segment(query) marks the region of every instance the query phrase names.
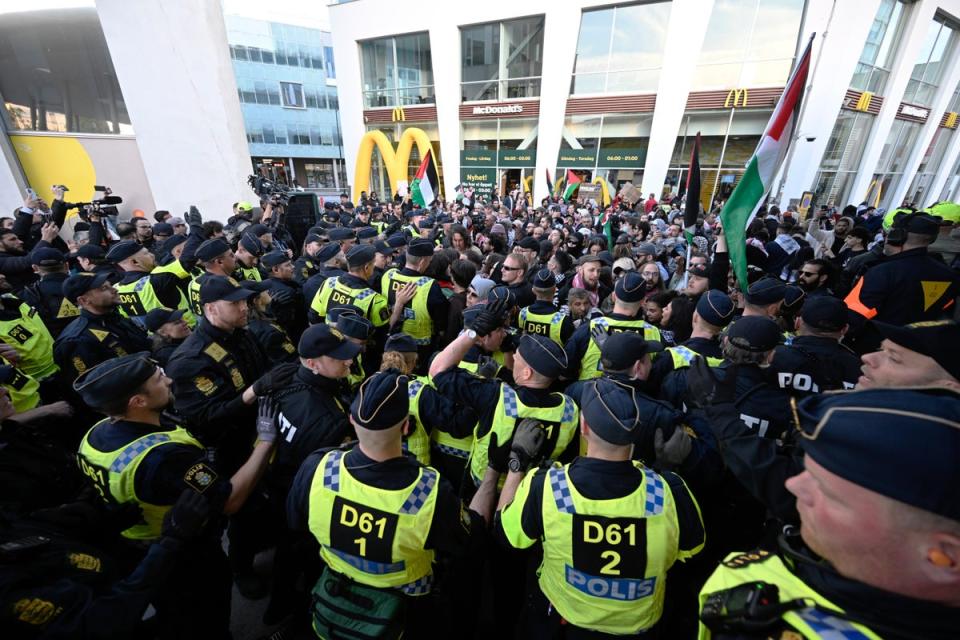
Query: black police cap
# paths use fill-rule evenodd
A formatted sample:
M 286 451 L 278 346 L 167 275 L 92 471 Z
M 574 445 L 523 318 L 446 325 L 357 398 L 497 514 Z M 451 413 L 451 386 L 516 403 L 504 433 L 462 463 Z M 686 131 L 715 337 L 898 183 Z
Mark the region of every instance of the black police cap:
M 361 227 L 357 232 L 357 238 L 360 240 L 375 238 L 378 234 L 375 228 L 369 227 Z
M 800 317 L 806 325 L 819 330 L 834 332 L 838 331 L 848 324 L 848 308 L 842 300 L 829 296 L 823 295 L 809 298 L 805 301 L 800 313 Z
M 153 225 L 153 235 L 160 235 L 169 236 L 173 234 L 173 226 L 167 223 L 158 223 Z
M 650 353 L 662 351 L 664 346 L 659 342 L 645 340 L 642 334 L 631 331 L 624 331 L 608 336 L 601 350 L 601 358 L 605 368 L 614 371 L 622 371 L 631 368 L 636 362 Z
M 331 241 L 343 241 L 356 239 L 354 231 L 348 228 L 340 227 L 329 230 L 328 236 Z
M 255 292 L 242 287 L 231 277 L 219 276 L 210 274 L 205 277 L 200 287 L 200 298 L 201 304 L 213 303 L 221 300 L 230 302 L 249 299 Z
M 261 258 L 261 262 L 265 267 L 270 268 L 278 266 L 290 261 L 290 257 L 285 251 L 275 250 L 268 253 Z
M 798 286 L 789 284 L 785 286 L 783 301 L 783 309 L 786 311 L 794 311 L 799 308 L 802 308 L 806 297 L 806 292 Z
M 556 286 L 556 280 L 552 272 L 546 268 L 536 271 L 532 280 L 532 287 L 540 289 L 548 289 Z
M 224 238 L 214 238 L 204 241 L 197 249 L 195 255 L 198 260 L 202 262 L 210 262 L 230 251 L 230 246 Z
M 617 300 L 627 303 L 633 303 L 642 301 L 646 294 L 646 287 L 644 278 L 637 271 L 628 271 L 615 283 L 615 293 Z
M 335 327 L 339 319 L 343 315 L 363 315 L 363 314 L 360 308 L 351 304 L 341 304 L 339 305 L 332 305 L 328 306 L 326 318 L 327 323 Z
M 316 258 L 319 262 L 324 263 L 334 258 L 341 253 L 340 245 L 333 243 L 326 245 L 319 250 L 316 255 Z
M 80 272 L 69 277 L 64 280 L 61 289 L 63 296 L 76 305 L 78 297 L 88 292 L 101 286 L 110 279 L 114 274 L 108 271 L 100 271 L 96 272 Z
M 414 257 L 431 257 L 434 253 L 434 243 L 428 239 L 422 238 L 415 238 L 409 242 L 407 249 L 407 254 Z
M 336 328 L 347 337 L 365 341 L 369 338 L 373 330 L 373 325 L 368 319 L 361 315 L 353 314 L 341 314 L 336 321 Z
M 145 317 L 145 325 L 148 330 L 152 332 L 156 332 L 165 324 L 178 321 L 182 318 L 187 310 L 181 309 L 157 308 L 148 312 Z
M 298 345 L 298 354 L 304 358 L 314 358 L 326 356 L 340 360 L 349 360 L 355 357 L 361 350 L 360 346 L 347 340 L 340 330 L 322 323 L 310 326 L 302 335 Z
M 258 237 L 250 232 L 248 231 L 242 235 L 239 244 L 250 254 L 258 257 L 263 254 L 264 248 Z
M 706 322 L 717 327 L 726 327 L 732 319 L 736 310 L 733 302 L 727 294 L 722 291 L 713 289 L 706 292 L 701 296 L 697 302 L 696 309 L 697 314 Z
M 79 247 L 73 255 L 76 257 L 82 257 L 91 260 L 101 260 L 105 258 L 105 252 L 102 247 L 92 244 L 86 244 Z
M 601 377 L 587 384 L 581 395 L 581 416 L 589 428 L 602 440 L 611 444 L 624 446 L 636 443 L 641 426 L 640 417 L 640 408 L 637 393 L 632 387 Z
M 782 336 L 779 326 L 769 318 L 757 316 L 742 317 L 730 326 L 727 333 L 727 339 L 732 345 L 750 352 L 766 352 L 775 348 L 780 341 Z
M 389 336 L 384 347 L 384 352 L 393 351 L 403 353 L 418 353 L 418 346 L 415 340 L 409 335 L 405 333 L 397 333 Z
M 750 285 L 746 294 L 747 303 L 759 305 L 766 305 L 775 303 L 783 300 L 786 292 L 786 284 L 782 281 L 776 278 L 770 277 L 764 277 Z
M 151 359 L 149 352 L 140 352 L 108 360 L 82 373 L 73 383 L 73 389 L 78 393 L 85 404 L 98 409 L 103 406 L 104 401 L 114 401 L 134 394 L 157 370 L 157 362 Z
M 565 351 L 554 341 L 543 336 L 526 334 L 521 337 L 518 346 L 518 352 L 522 357 L 535 371 L 548 378 L 555 379 L 569 366 Z
M 123 240 L 112 245 L 105 256 L 107 260 L 115 264 L 127 259 L 145 249 L 142 245 L 132 240 Z
M 272 232 L 266 225 L 262 224 L 254 224 L 247 228 L 247 232 L 248 232 L 259 238 L 259 237 Z
M 176 234 L 176 233 L 167 238 L 163 243 L 163 250 L 169 254 L 176 246 L 186 242 L 187 236 L 183 234 Z
M 373 261 L 376 255 L 376 249 L 371 244 L 361 244 L 351 247 L 346 254 L 346 258 L 348 265 L 352 268 L 363 266 Z
M 949 389 L 897 389 L 883 388 L 835 394 L 816 394 L 800 402 L 798 408 L 801 432 L 797 439 L 807 456 L 831 472 L 866 489 L 918 508 L 960 522 L 960 467 L 957 463 L 957 453 L 960 449 L 960 395 Z
M 398 249 L 403 247 L 407 245 L 407 239 L 404 233 L 397 233 L 387 237 L 386 244 L 393 249 Z
M 505 301 L 507 307 L 514 307 L 516 304 L 516 296 L 512 290 L 507 286 L 503 285 L 499 285 L 492 288 L 489 292 L 487 298 L 487 303 L 492 304 L 501 300 Z
M 33 250 L 30 255 L 31 263 L 36 266 L 47 267 L 54 267 L 63 265 L 66 261 L 64 254 L 60 251 L 51 247 L 41 247 Z
M 933 359 L 956 380 L 960 382 L 960 325 L 950 320 L 940 320 L 914 323 L 903 326 L 888 324 L 874 321 L 870 323 L 882 337 L 910 350 Z
M 350 407 L 352 421 L 357 426 L 370 430 L 385 430 L 396 426 L 403 422 L 409 414 L 408 383 L 410 379 L 393 368 L 374 374 L 361 385 Z

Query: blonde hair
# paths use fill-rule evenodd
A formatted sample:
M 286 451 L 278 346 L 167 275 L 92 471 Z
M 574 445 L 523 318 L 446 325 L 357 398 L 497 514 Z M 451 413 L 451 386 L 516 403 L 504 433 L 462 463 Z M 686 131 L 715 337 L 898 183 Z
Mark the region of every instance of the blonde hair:
M 405 374 L 411 373 L 415 365 L 415 358 L 416 354 L 406 354 L 402 352 L 394 351 L 387 351 L 383 353 L 380 371 L 384 371 L 391 368 L 395 368 Z M 408 355 L 413 357 L 408 359 Z

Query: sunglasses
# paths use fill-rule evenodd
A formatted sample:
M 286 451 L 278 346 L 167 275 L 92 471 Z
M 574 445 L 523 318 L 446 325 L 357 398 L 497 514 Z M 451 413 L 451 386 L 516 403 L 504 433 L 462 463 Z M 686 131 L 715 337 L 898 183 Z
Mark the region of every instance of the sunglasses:
M 812 277 L 816 277 L 820 275 L 819 272 L 800 271 L 799 275 L 803 276 Z
M 510 267 L 505 265 L 502 267 L 502 271 L 517 271 L 521 269 L 517 267 Z

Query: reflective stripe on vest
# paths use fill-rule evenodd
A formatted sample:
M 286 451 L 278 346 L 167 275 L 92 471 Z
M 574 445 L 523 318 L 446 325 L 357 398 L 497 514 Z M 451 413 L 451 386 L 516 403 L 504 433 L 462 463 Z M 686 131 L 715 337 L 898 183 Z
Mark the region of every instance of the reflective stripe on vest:
M 153 287 L 150 274 L 146 274 L 134 282 L 115 285 L 120 297 L 119 311 L 121 315 L 135 321 L 140 327 L 145 329 L 145 317 L 148 312 L 158 308 L 168 308 L 159 300 Z M 196 319 L 184 294 L 178 288 L 177 292 L 179 300 L 176 308 L 185 310 L 183 318 L 191 328 L 196 325 Z
M 519 328 L 523 333 L 542 335 L 549 338 L 562 347 L 563 343 L 561 337 L 561 332 L 562 324 L 565 314 L 559 311 L 549 314 L 539 314 L 531 312 L 527 306 L 520 311 L 518 322 Z
M 463 438 L 455 438 L 446 432 L 439 429 L 435 429 L 430 432 L 430 438 L 432 446 L 435 450 L 447 455 L 463 459 L 469 458 L 474 441 L 474 437 L 473 433 Z M 458 365 L 458 368 L 477 374 L 478 364 L 474 362 L 461 361 Z
M 736 553 L 728 555 L 706 582 L 699 595 L 701 610 L 709 595 L 751 582 L 764 582 L 778 586 L 780 602 L 800 599 L 837 612 L 833 614 L 813 607 L 783 612 L 781 618 L 806 639 L 880 640 L 881 636 L 865 626 L 846 620 L 842 616 L 844 610 L 828 600 L 807 585 L 791 572 L 778 555 L 763 550 L 746 553 Z M 711 638 L 711 632 L 701 623 L 698 638 L 704 640 Z
M 644 473 L 645 479 L 633 493 L 615 500 L 590 500 L 578 492 L 569 479 L 568 466 L 550 468 L 544 487 L 543 514 L 543 561 L 539 572 L 539 584 L 547 598 L 564 619 L 577 626 L 610 634 L 635 634 L 654 625 L 662 615 L 667 571 L 679 556 L 679 524 L 671 491 L 661 476 L 634 460 L 633 465 Z
M 548 453 L 547 459 L 556 459 L 576 436 L 579 424 L 579 410 L 571 398 L 561 393 L 550 394 L 562 400 L 555 407 L 528 407 L 521 402 L 515 390 L 501 382 L 500 394 L 490 430 L 483 435 L 479 435 L 479 424 L 475 431 L 475 436 L 470 458 L 470 471 L 475 483 L 479 485 L 485 473 L 488 462 L 488 446 L 492 432 L 497 434 L 499 443 L 504 443 L 512 439 L 516 423 L 525 418 L 533 418 L 543 422 L 547 433 L 545 449 Z M 502 474 L 501 481 L 505 479 Z
M 19 317 L 10 319 L 0 320 L 0 340 L 14 348 L 20 356 L 17 366 L 26 374 L 40 381 L 57 373 L 59 369 L 53 358 L 54 341 L 38 311 L 25 303 L 21 302 L 18 307 Z
M 434 279 L 426 276 L 412 276 L 400 274 L 398 270 L 392 269 L 385 273 L 382 279 L 382 294 L 389 302 L 391 290 L 395 292 L 414 282 L 417 288 L 413 298 L 403 310 L 403 322 L 401 331 L 408 334 L 420 345 L 429 345 L 433 335 L 433 323 L 429 313 L 427 302 Z
M 409 407 L 409 414 L 411 419 L 410 434 L 404 437 L 402 443 L 403 449 L 411 452 L 421 464 L 430 465 L 430 438 L 421 421 L 419 407 L 420 398 L 425 388 L 430 385 L 429 378 L 422 377 L 413 380 L 408 384 Z
M 616 333 L 626 331 L 634 331 L 642 334 L 647 341 L 661 342 L 660 330 L 643 320 L 623 320 L 603 317 L 590 320 L 589 333 L 597 326 L 601 326 L 611 333 Z M 602 376 L 602 369 L 600 360 L 601 352 L 595 341 L 591 337 L 581 363 L 579 379 L 584 381 Z
M 435 552 L 424 548 L 431 527 L 437 496 L 436 485 L 440 474 L 430 467 L 421 467 L 419 476 L 410 486 L 397 490 L 387 490 L 360 483 L 350 474 L 345 465 L 343 451 L 337 450 L 328 453 L 322 458 L 313 477 L 309 498 L 308 527 L 321 546 L 321 556 L 331 569 L 363 584 L 378 588 L 397 588 L 409 595 L 421 595 L 429 592 L 432 584 L 432 563 Z
M 166 432 L 148 434 L 129 442 L 117 450 L 105 452 L 94 448 L 89 442 L 90 433 L 96 428 L 108 421 L 104 420 L 91 428 L 83 438 L 78 451 L 78 461 L 81 471 L 90 479 L 104 501 L 111 504 L 137 503 L 141 507 L 143 521 L 122 532 L 123 537 L 140 540 L 159 539 L 163 518 L 172 505 L 156 505 L 144 502 L 136 495 L 135 476 L 140 463 L 151 450 L 166 443 L 173 443 L 198 447 L 198 456 L 203 450 L 203 446 L 184 429 L 179 427 Z
M 379 296 L 375 290 L 368 287 L 357 289 L 349 287 L 342 282 L 339 277 L 334 276 L 326 279 L 315 295 L 311 303 L 311 308 L 321 318 L 325 318 L 329 322 L 327 313 L 330 307 L 352 305 L 360 309 L 361 313 L 376 326 L 382 326 L 389 317 L 380 311 L 387 308 L 386 300 Z
M 674 369 L 680 369 L 689 367 L 694 359 L 702 355 L 682 345 L 666 348 L 666 350 L 670 355 L 673 363 Z M 707 364 L 711 367 L 718 367 L 723 361 L 722 359 L 706 356 Z

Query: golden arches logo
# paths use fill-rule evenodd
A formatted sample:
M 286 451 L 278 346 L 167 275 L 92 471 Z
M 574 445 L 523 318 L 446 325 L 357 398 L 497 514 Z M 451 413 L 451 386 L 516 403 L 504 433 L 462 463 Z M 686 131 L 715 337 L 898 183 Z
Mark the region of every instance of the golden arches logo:
M 392 110 L 391 122 L 405 122 L 406 118 L 404 110 L 402 107 L 397 107 Z
M 728 93 L 724 104 L 724 108 L 737 107 L 747 107 L 748 101 L 748 89 L 731 89 Z
M 944 127 L 951 129 L 957 129 L 958 113 L 956 112 L 948 112 L 945 120 Z
M 408 165 L 414 143 L 421 158 L 432 148 L 429 138 L 423 130 L 418 128 L 407 128 L 402 132 L 395 151 L 392 143 L 382 131 L 368 131 L 362 138 L 359 145 L 355 168 L 354 202 L 359 202 L 360 192 L 369 191 L 369 181 L 374 148 L 379 151 L 387 171 L 391 192 L 390 196 L 395 193 L 400 181 L 408 181 Z M 434 153 L 434 161 L 439 168 L 439 160 Z
M 865 112 L 869 110 L 870 105 L 872 101 L 873 93 L 865 91 L 861 93 L 854 107 L 855 110 Z

